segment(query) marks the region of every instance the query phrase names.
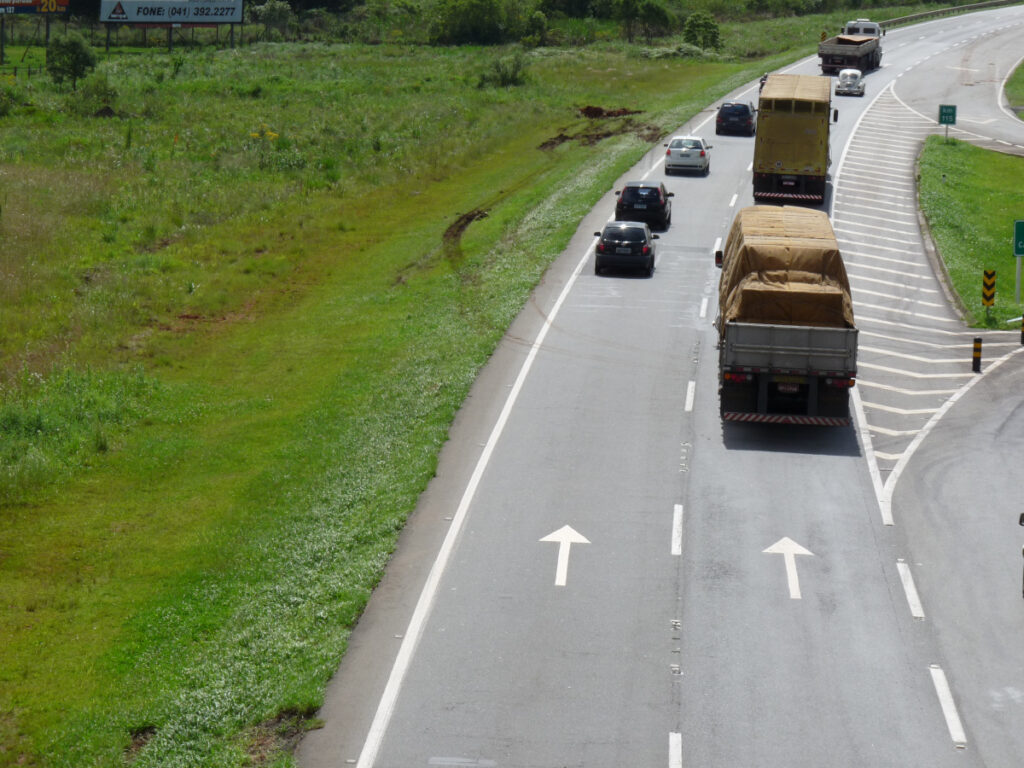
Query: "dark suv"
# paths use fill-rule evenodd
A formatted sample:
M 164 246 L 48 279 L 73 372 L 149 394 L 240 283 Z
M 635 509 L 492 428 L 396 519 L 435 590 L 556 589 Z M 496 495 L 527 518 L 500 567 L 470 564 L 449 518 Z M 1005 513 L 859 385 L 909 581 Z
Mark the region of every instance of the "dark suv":
M 618 198 L 615 211 L 615 219 L 621 221 L 642 221 L 665 228 L 671 223 L 671 198 L 674 193 L 668 192 L 662 182 L 653 182 L 631 181 L 627 183 L 622 190 L 615 191 Z
M 615 221 L 606 224 L 602 232 L 594 232 L 595 236 L 600 238 L 595 248 L 595 274 L 600 274 L 605 268 L 613 266 L 623 268 L 641 268 L 648 277 L 652 276 L 655 268 L 655 251 L 654 240 L 658 239 L 658 234 L 652 234 L 646 223 L 633 221 Z
M 756 108 L 750 102 L 724 102 L 719 108 L 716 119 L 716 134 L 720 135 L 724 133 L 737 133 L 749 136 L 754 136 L 756 129 Z

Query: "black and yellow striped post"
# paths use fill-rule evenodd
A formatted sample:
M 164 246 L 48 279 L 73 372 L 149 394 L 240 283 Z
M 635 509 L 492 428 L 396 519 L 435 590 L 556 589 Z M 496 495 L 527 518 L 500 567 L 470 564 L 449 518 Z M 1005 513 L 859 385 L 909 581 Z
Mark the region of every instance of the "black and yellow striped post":
M 982 338 L 979 337 L 975 337 L 973 343 L 972 370 L 977 373 L 981 371 Z
M 986 315 L 990 315 L 990 309 L 994 304 L 995 294 L 996 270 L 984 270 L 982 297 L 982 303 L 986 310 Z

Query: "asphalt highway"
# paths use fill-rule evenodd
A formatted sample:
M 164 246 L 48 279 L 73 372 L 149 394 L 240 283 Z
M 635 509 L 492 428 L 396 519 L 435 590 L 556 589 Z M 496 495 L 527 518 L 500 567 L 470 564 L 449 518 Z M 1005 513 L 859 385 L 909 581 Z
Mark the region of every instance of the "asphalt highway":
M 990 354 L 982 374 L 971 374 L 968 331 L 945 296 L 914 209 L 913 160 L 923 138 L 937 131 L 938 104 L 957 104 L 959 134 L 981 144 L 1024 145 L 1024 128 L 999 105 L 1000 84 L 1019 59 L 1024 7 L 954 17 L 888 33 L 882 69 L 869 74 L 866 97 L 834 99 L 841 114 L 832 134 L 833 187 L 827 202 L 850 273 L 862 348 L 854 428 L 722 424 L 717 409 L 715 317 L 718 273 L 711 256 L 738 208 L 751 203 L 752 138 L 714 136 L 714 104 L 679 131 L 710 137 L 714 162 L 709 177 L 665 176 L 660 144 L 621 180 L 659 179 L 675 192 L 672 226 L 661 234 L 655 275 L 593 274 L 593 237 L 615 208 L 612 190 L 590 214 L 509 331 L 456 420 L 439 465 L 352 640 L 320 714 L 325 723 L 298 748 L 303 768 L 453 766 L 536 768 L 916 766 L 1016 767 L 1024 758 L 1024 608 L 1014 474 L 1024 439 L 1019 334 L 984 334 Z M 756 102 L 756 82 L 732 95 Z M 817 73 L 815 59 L 785 71 Z

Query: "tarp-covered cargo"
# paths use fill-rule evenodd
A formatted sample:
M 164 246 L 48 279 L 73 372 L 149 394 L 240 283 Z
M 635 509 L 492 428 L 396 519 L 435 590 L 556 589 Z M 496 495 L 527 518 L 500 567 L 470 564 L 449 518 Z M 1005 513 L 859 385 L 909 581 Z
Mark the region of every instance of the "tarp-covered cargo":
M 719 306 L 723 323 L 744 322 L 848 328 L 855 327 L 848 278 L 830 221 L 824 212 L 795 207 L 752 206 L 741 210 L 736 216 L 726 243 L 719 292 Z

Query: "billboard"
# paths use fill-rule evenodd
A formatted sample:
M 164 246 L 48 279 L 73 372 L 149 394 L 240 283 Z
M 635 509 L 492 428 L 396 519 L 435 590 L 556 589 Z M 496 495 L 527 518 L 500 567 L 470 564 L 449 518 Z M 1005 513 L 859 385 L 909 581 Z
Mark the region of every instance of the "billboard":
M 164 25 L 173 24 L 203 24 L 242 23 L 242 0 L 101 0 L 99 21 L 107 23 L 152 24 Z
M 66 13 L 68 9 L 68 0 L 0 0 L 0 14 L 51 14 Z

